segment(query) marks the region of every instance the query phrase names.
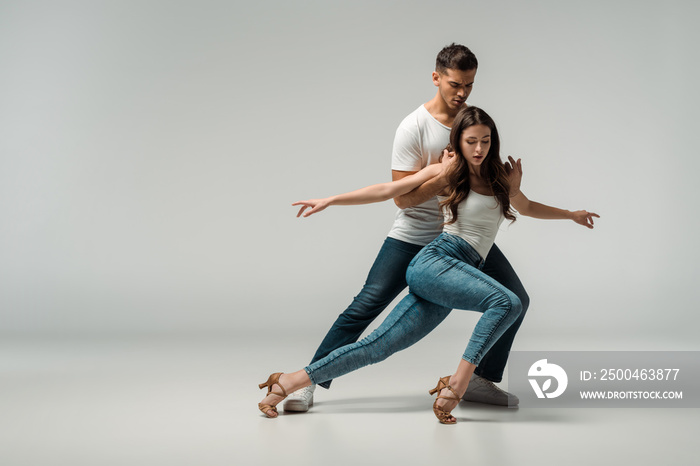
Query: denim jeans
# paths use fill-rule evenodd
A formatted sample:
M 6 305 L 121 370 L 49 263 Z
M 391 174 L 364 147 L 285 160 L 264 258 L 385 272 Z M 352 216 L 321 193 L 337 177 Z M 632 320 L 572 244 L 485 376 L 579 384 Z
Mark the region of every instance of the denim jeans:
M 423 247 L 388 237 L 385 240 L 369 273 L 363 288 L 344 312 L 340 314 L 321 343 L 311 361 L 312 364 L 328 355 L 333 351 L 346 345 L 356 342 L 369 325 L 398 295 L 407 286 L 406 273 L 409 264 Z M 522 309 L 520 316 L 482 359 L 475 373 L 494 382 L 501 381 L 511 346 L 529 304 L 529 297 L 513 268 L 495 243 L 488 255 L 482 271 L 496 280 L 514 293 L 520 298 Z M 436 320 L 432 322 L 433 326 L 426 329 L 426 335 L 445 318 L 450 309 L 442 309 L 437 305 L 420 299 L 413 305 L 425 312 L 435 314 Z M 331 380 L 319 384 L 329 389 Z
M 407 280 L 411 292 L 391 312 L 380 326 L 367 337 L 358 342 L 344 346 L 304 368 L 312 382 L 320 384 L 364 366 L 382 361 L 392 354 L 410 346 L 422 338 L 439 324 L 449 313 L 451 308 L 476 310 L 483 313 L 473 332 L 462 359 L 477 365 L 492 346 L 519 317 L 522 309 L 519 298 L 505 287 L 478 269 L 484 262 L 469 244 L 459 237 L 443 233 L 419 253 L 410 263 L 407 273 Z
M 355 343 L 373 320 L 407 287 L 406 276 L 407 267 L 411 261 L 423 247 L 388 237 L 384 241 L 362 289 L 349 306 L 338 317 L 321 343 L 311 361 L 313 363 L 325 357 L 335 350 L 348 344 Z M 329 380 L 319 385 L 329 389 L 331 381 Z
M 501 382 L 509 353 L 516 335 L 524 318 L 530 302 L 529 297 L 522 283 L 507 259 L 498 247 L 494 244 L 489 252 L 481 270 L 486 274 L 515 294 L 521 301 L 521 313 L 506 331 L 483 357 L 475 372 L 478 375 L 494 382 Z

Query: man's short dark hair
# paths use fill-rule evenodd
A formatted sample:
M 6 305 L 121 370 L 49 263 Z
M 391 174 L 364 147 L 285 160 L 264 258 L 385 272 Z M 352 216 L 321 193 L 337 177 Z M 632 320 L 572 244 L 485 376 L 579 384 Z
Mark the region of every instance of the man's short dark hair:
M 474 54 L 465 46 L 454 43 L 452 43 L 441 50 L 437 56 L 436 63 L 436 71 L 439 73 L 443 73 L 448 69 L 453 69 L 463 71 L 467 71 L 477 69 L 478 63 Z

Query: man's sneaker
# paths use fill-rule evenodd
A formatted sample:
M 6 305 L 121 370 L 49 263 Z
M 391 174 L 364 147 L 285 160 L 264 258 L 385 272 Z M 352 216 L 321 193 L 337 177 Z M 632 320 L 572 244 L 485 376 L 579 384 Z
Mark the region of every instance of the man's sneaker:
M 517 396 L 503 390 L 496 386 L 493 382 L 474 374 L 473 374 L 470 380 L 467 390 L 461 399 L 467 401 L 488 404 L 513 407 L 519 405 L 519 400 Z
M 311 385 L 298 390 L 289 395 L 284 401 L 283 406 L 284 411 L 293 412 L 307 412 L 312 405 L 313 407 L 313 395 L 316 385 Z

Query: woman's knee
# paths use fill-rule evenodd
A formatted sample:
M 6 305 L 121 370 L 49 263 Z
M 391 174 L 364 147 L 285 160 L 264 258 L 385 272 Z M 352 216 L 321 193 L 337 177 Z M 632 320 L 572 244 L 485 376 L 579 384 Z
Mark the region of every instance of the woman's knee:
M 514 315 L 514 319 L 517 319 L 523 312 L 524 307 L 521 300 L 518 296 L 511 292 L 509 297 L 511 309 L 510 312 Z
M 521 300 L 518 296 L 506 289 L 504 289 L 499 295 L 497 302 L 497 306 L 501 308 L 505 318 L 511 323 L 516 321 L 523 313 L 523 308 Z

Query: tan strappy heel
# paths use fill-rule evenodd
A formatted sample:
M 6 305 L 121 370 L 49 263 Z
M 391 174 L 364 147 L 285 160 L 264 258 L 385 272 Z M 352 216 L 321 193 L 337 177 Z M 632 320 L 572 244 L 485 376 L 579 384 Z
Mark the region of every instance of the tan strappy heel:
M 438 392 L 438 395 L 433 405 L 433 410 L 440 423 L 445 424 L 455 424 L 457 420 L 449 420 L 451 416 L 451 412 L 444 409 L 437 405 L 437 400 L 442 398 L 453 401 L 460 401 L 460 398 L 455 391 L 449 384 L 450 376 L 446 376 L 439 379 L 437 386 L 433 389 L 429 391 L 430 396 Z M 441 396 L 440 391 L 446 388 L 451 391 L 454 396 L 455 397 Z
M 269 376 L 267 381 L 261 384 L 259 384 L 259 388 L 262 389 L 266 386 L 268 388 L 267 395 L 273 394 L 282 397 L 281 401 L 288 396 L 288 395 L 284 387 L 279 383 L 279 379 L 283 372 L 277 372 L 279 373 L 274 373 Z M 268 405 L 269 404 L 258 403 L 259 409 L 268 417 L 273 417 L 268 414 L 268 411 L 278 412 L 276 406 Z M 273 385 L 278 385 L 282 392 L 282 394 L 274 392 L 272 390 Z

